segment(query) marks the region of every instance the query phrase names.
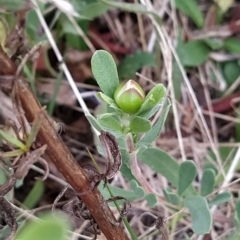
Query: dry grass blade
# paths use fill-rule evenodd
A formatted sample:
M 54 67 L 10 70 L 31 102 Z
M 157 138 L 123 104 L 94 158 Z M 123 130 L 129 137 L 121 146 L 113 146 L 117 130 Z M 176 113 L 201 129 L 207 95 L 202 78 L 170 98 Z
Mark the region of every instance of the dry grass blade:
M 56 199 L 55 199 L 53 204 L 52 207 L 52 212 L 54 216 L 55 214 L 55 210 L 56 206 L 59 201 L 64 195 L 69 187 L 69 185 L 66 185 L 58 195 Z

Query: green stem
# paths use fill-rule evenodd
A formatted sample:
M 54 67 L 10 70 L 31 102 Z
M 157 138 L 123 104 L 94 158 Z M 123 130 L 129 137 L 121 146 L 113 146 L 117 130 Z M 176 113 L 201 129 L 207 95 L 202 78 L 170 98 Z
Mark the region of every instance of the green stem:
M 128 222 L 128 220 L 124 217 L 122 217 L 123 223 L 124 221 L 125 226 L 128 230 L 129 234 L 130 233 L 132 240 L 138 240 L 138 238 Z M 111 197 L 115 197 L 114 196 L 111 191 L 107 183 L 107 186 L 106 186 Z M 120 208 L 117 202 L 115 200 L 114 203 L 119 212 L 120 212 Z
M 159 230 L 156 230 L 154 231 L 148 235 L 138 240 L 147 240 L 151 237 L 158 235 L 159 235 Z
M 128 231 L 131 236 L 132 240 L 138 240 L 138 238 L 128 222 L 128 220 L 124 217 L 122 217 L 123 223 L 124 221 L 125 226 L 128 230 Z M 87 150 L 95 166 L 99 173 L 100 173 L 100 169 L 97 163 L 88 149 Z M 113 193 L 112 193 L 110 188 L 108 184 L 106 184 L 107 189 L 112 199 L 114 197 Z M 118 211 L 120 212 L 120 208 L 117 202 L 115 201 L 113 201 Z

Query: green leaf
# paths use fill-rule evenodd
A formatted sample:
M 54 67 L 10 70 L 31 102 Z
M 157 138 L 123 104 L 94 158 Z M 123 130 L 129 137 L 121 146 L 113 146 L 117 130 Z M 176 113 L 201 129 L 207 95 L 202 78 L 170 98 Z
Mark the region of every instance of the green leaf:
M 177 187 L 178 185 L 178 179 L 179 165 L 175 159 L 171 157 L 168 153 L 160 149 L 154 148 L 148 148 L 143 151 L 138 153 L 138 158 L 144 163 L 150 167 L 155 172 L 159 173 L 167 179 L 173 186 Z M 189 194 L 196 194 L 196 192 L 193 187 L 189 187 L 184 194 L 186 195 Z
M 139 114 L 137 115 L 146 119 L 148 119 L 154 115 L 160 108 L 162 105 L 161 101 L 160 103 L 153 107 L 153 108 L 143 112 Z
M 169 192 L 165 189 L 164 188 L 163 192 L 165 199 L 170 203 L 177 206 L 181 206 L 182 202 L 181 204 L 181 199 L 177 194 L 170 192 Z
M 132 189 L 139 198 L 140 198 L 144 197 L 145 193 L 142 187 L 140 186 L 139 185 L 137 181 L 133 179 L 133 180 L 130 181 L 130 185 Z
M 170 201 L 169 202 L 174 205 L 179 206 L 183 205 L 182 204 L 181 198 L 176 194 L 174 193 L 169 192 L 171 193 L 168 193 L 168 196 Z
M 213 50 L 219 50 L 223 48 L 224 44 L 223 40 L 222 40 L 218 38 L 207 38 L 202 40 Z
M 110 7 L 105 4 L 101 2 L 96 2 L 94 3 L 88 4 L 87 6 L 82 9 L 81 14 L 83 16 L 88 19 L 93 19 L 102 15 L 108 11 Z
M 209 202 L 209 207 L 213 206 L 214 205 L 219 205 L 229 201 L 232 197 L 232 195 L 228 192 L 222 192 L 224 193 L 220 193 L 216 196 L 210 201 Z
M 107 186 L 109 187 L 111 191 L 114 196 L 121 196 L 125 198 L 130 201 L 133 201 L 139 199 L 139 198 L 135 193 L 134 191 L 130 191 L 117 187 L 111 185 Z M 105 188 L 103 186 L 103 182 L 101 181 L 98 187 L 99 190 L 105 199 L 107 199 L 111 198 L 109 191 Z
M 185 161 L 180 164 L 178 179 L 178 195 L 179 193 L 180 197 L 187 188 L 194 180 L 197 174 L 196 166 L 194 162 L 192 161 Z
M 154 57 L 152 53 L 146 52 L 137 51 L 132 55 L 127 55 L 123 61 L 118 65 L 118 71 L 120 80 L 121 79 L 128 79 L 135 78 L 135 73 L 144 66 L 149 66 L 153 67 L 155 66 L 155 62 Z
M 175 4 L 176 8 L 182 11 L 183 13 L 191 18 L 197 26 L 197 27 L 202 28 L 204 23 L 204 18 L 202 13 L 199 7 L 199 5 L 196 0 L 175 0 Z
M 113 130 L 115 131 L 122 132 L 122 127 L 118 121 L 113 117 L 111 115 L 113 114 L 103 114 L 98 117 L 98 120 L 97 120 L 100 125 L 105 129 Z
M 235 240 L 239 238 L 239 231 L 237 228 L 233 233 L 226 237 L 224 240 Z
M 138 143 L 139 146 L 148 146 L 154 141 L 157 139 L 161 132 L 167 116 L 170 106 L 171 106 L 170 101 L 169 99 L 165 99 L 167 100 L 163 100 L 163 106 L 159 118 L 150 131 L 148 131 Z
M 221 11 L 221 13 L 224 13 L 230 8 L 234 5 L 234 0 L 215 0 L 213 1 L 217 4 Z
M 167 180 L 171 183 L 176 187 L 178 182 L 178 176 L 179 166 L 175 159 L 171 157 L 168 153 L 162 150 L 154 148 L 150 148 L 145 150 L 139 155 L 138 153 L 138 158 L 156 172 L 167 178 Z
M 76 29 L 72 23 L 71 23 L 69 19 L 65 14 L 61 14 L 59 17 L 58 22 L 59 26 L 61 30 L 60 32 L 59 30 L 60 34 L 60 35 L 64 35 L 71 34 L 68 36 L 78 35 L 79 38 L 79 35 Z M 72 46 L 72 44 L 66 43 L 70 46 Z
M 7 31 L 2 21 L 0 19 L 0 44 L 2 47 L 5 52 L 5 48 L 7 33 Z
M 224 48 L 232 54 L 239 54 L 240 52 L 240 40 L 237 38 L 229 38 L 225 40 L 224 43 Z
M 13 150 L 6 152 L 2 153 L 2 157 L 5 158 L 19 157 L 20 156 L 24 153 L 25 153 L 25 150 L 19 149 L 15 149 L 17 150 Z
M 174 60 L 173 64 L 172 77 L 173 86 L 176 100 L 180 100 L 181 96 L 181 87 L 184 80 L 182 74 L 178 65 L 176 61 Z
M 236 216 L 239 222 L 240 222 L 240 199 L 238 199 L 236 203 L 235 208 Z
M 37 114 L 36 117 L 33 122 L 32 125 L 30 133 L 28 136 L 26 143 L 26 149 L 29 149 L 34 141 L 35 141 L 37 135 L 41 127 L 43 119 L 43 116 L 40 111 L 40 114 Z
M 212 219 L 211 214 L 208 207 L 207 202 L 205 198 L 200 196 L 188 196 L 185 201 L 185 205 L 189 210 L 190 214 L 192 218 L 192 228 L 194 232 L 195 233 L 201 235 L 205 234 L 209 232 L 212 224 Z
M 101 99 L 110 105 L 111 104 L 115 104 L 115 101 L 111 98 L 101 92 L 98 92 L 97 94 L 99 97 Z
M 103 129 L 102 128 L 96 119 L 90 114 L 85 114 L 85 115 L 89 122 L 92 126 L 93 127 L 98 131 L 101 132 Z
M 46 214 L 41 217 L 42 221 L 30 221 L 20 232 L 17 236 L 16 239 L 21 240 L 33 240 L 31 239 L 38 240 L 48 239 L 55 240 L 63 240 L 67 239 L 67 234 L 68 230 L 70 230 L 69 222 L 65 216 L 61 214 L 62 215 L 59 214 L 55 217 L 50 214 Z
M 157 199 L 156 195 L 151 193 L 149 194 L 147 194 L 145 195 L 145 199 L 148 203 L 150 207 L 152 207 L 156 206 L 157 202 L 158 202 Z
M 132 174 L 131 170 L 127 164 L 125 163 L 123 163 L 120 170 L 123 176 L 129 181 L 133 180 L 134 179 L 135 179 L 133 175 Z
M 155 106 L 165 97 L 166 93 L 166 89 L 163 84 L 157 84 L 157 85 L 153 87 L 147 95 L 143 103 L 137 113 L 138 114 L 142 113 L 148 110 L 153 108 Z
M 26 15 L 26 32 L 28 37 L 28 41 L 30 41 L 31 45 L 34 45 L 40 42 L 40 41 L 47 40 L 46 35 L 44 32 L 40 34 L 39 33 L 38 27 L 40 23 L 39 19 L 35 10 L 30 10 Z
M 11 144 L 19 148 L 24 151 L 26 150 L 26 146 L 20 141 L 16 138 L 15 138 L 9 134 L 1 130 L 0 131 L 0 137 L 1 137 Z
M 113 98 L 115 89 L 116 89 L 119 84 L 119 80 L 118 76 L 117 69 L 115 62 L 112 56 L 107 51 L 101 50 L 97 50 L 93 55 L 91 61 L 91 66 L 93 74 L 100 88 L 108 97 Z
M 137 116 L 135 117 L 134 117 L 130 123 L 130 132 L 135 133 L 147 132 L 148 131 L 151 129 L 151 123 L 150 121 L 138 116 Z
M 202 197 L 203 195 L 203 197 L 208 195 L 213 192 L 215 184 L 215 172 L 211 169 L 205 169 L 202 176 L 201 181 L 201 186 L 200 193 Z
M 211 51 L 212 50 L 208 47 L 206 45 L 203 41 L 198 40 L 194 40 L 186 43 L 182 43 L 177 46 L 177 51 L 179 58 L 184 66 L 189 67 L 194 67 L 198 66 L 202 64 L 207 60 L 208 56 Z
M 110 6 L 118 8 L 125 11 L 140 13 L 149 13 L 149 12 L 145 6 L 141 4 L 136 4 L 120 2 L 105 0 L 102 0 L 100 1 Z
M 231 61 L 223 63 L 223 74 L 226 81 L 228 85 L 229 86 L 233 84 L 240 75 L 240 66 L 237 61 Z
M 31 209 L 35 207 L 36 205 L 40 200 L 44 192 L 44 183 L 41 181 L 36 181 L 33 187 L 30 192 L 25 199 L 23 203 L 23 204 L 26 208 Z

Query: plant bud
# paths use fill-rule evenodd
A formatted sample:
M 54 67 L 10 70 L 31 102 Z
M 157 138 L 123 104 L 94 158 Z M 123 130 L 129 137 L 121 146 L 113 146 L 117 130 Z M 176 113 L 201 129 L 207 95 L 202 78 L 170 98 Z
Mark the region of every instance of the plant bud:
M 145 95 L 142 88 L 133 80 L 129 80 L 126 82 L 124 82 L 119 85 L 116 89 L 114 93 L 114 99 L 116 103 L 121 110 L 126 113 L 133 114 L 137 112 L 144 101 L 145 97 Z

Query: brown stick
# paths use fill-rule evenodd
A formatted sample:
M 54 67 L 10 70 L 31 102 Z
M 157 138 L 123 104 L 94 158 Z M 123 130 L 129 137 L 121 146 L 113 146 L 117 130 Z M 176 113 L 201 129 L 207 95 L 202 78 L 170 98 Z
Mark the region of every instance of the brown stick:
M 47 148 L 45 152 L 53 163 L 66 179 L 68 183 L 72 186 L 77 193 L 87 192 L 87 193 L 81 196 L 81 198 L 91 213 L 91 214 L 97 223 L 99 227 L 108 240 L 129 240 L 129 239 L 124 231 L 120 226 L 116 226 L 111 223 L 117 222 L 107 203 L 97 188 L 92 191 L 86 192 L 89 188 L 89 181 L 84 171 L 77 163 L 68 149 L 61 140 L 55 130 L 52 124 L 45 113 L 43 118 L 42 126 L 38 134 L 37 139 L 41 144 L 47 144 Z M 28 84 L 24 78 L 18 77 L 16 84 L 18 90 L 17 93 L 22 105 L 23 110 L 25 111 L 25 115 L 29 123 L 33 122 L 38 113 L 41 109 L 41 106 L 33 94 Z M 0 48 L 0 64 L 1 68 L 10 67 L 15 70 L 11 75 L 15 76 L 16 66 L 3 51 L 1 47 Z M 1 61 L 2 58 L 5 61 Z

